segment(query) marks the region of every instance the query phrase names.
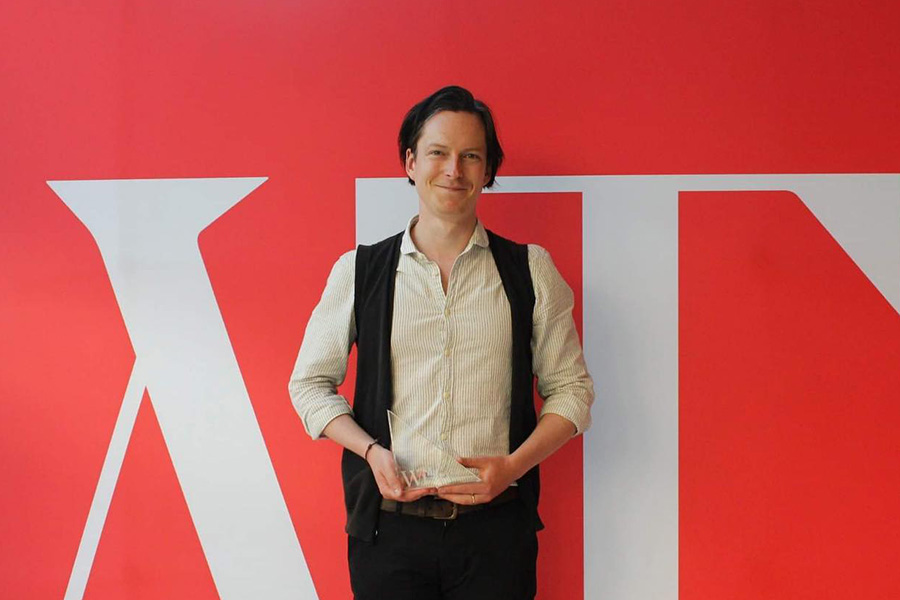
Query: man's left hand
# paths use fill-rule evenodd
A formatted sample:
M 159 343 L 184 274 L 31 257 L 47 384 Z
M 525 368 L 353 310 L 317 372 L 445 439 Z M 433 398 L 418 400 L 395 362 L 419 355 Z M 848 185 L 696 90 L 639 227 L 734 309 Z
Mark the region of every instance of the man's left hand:
M 458 504 L 481 504 L 489 502 L 503 491 L 518 478 L 510 456 L 489 456 L 486 457 L 459 458 L 458 462 L 466 467 L 477 469 L 481 482 L 450 485 L 438 488 L 438 496 Z

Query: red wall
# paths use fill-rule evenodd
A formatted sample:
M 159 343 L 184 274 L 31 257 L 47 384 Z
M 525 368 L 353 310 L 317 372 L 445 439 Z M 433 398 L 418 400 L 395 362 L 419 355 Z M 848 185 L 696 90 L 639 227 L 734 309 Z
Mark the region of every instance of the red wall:
M 900 173 L 900 4 L 889 2 L 682 1 L 516 2 L 256 2 L 235 0 L 145 3 L 86 0 L 7 3 L 0 11 L 0 187 L 0 540 L 0 580 L 9 598 L 59 598 L 64 592 L 134 356 L 103 264 L 91 235 L 46 184 L 47 180 L 260 176 L 270 179 L 201 235 L 200 246 L 251 399 L 320 598 L 348 597 L 336 447 L 307 439 L 287 397 L 286 384 L 306 321 L 334 258 L 354 244 L 354 179 L 402 175 L 394 146 L 401 116 L 412 103 L 445 83 L 464 84 L 493 105 L 508 158 L 504 174 Z M 838 275 L 843 294 L 810 313 L 805 279 L 792 288 L 784 340 L 757 340 L 740 326 L 786 298 L 775 292 L 742 305 L 740 276 L 723 267 L 721 252 L 741 253 L 747 229 L 781 224 L 769 233 L 774 258 L 801 239 L 825 269 L 840 263 L 789 203 L 761 217 L 759 204 L 723 203 L 701 195 L 682 197 L 682 292 L 683 394 L 755 393 L 760 402 L 744 415 L 682 402 L 680 596 L 692 598 L 898 597 L 900 580 L 889 572 L 899 552 L 897 448 L 899 315 L 867 302 L 851 269 Z M 86 598 L 197 598 L 217 595 L 150 403 L 144 399 L 87 587 Z M 542 533 L 541 598 L 580 597 L 581 552 L 567 527 Z M 833 396 L 818 409 L 784 407 L 783 398 L 824 383 L 796 376 L 796 358 L 835 343 L 834 335 L 819 343 L 816 331 L 839 326 L 848 342 L 827 355 Z M 577 471 L 571 492 L 549 492 L 551 515 L 581 502 Z M 771 422 L 774 428 L 758 439 L 741 440 L 742 423 Z M 739 478 L 715 461 L 723 456 L 753 467 Z M 737 343 L 748 362 L 728 363 L 717 350 Z M 734 434 L 713 449 L 699 442 L 724 428 Z M 741 379 L 750 369 L 752 388 L 729 389 L 726 373 Z M 783 495 L 797 500 L 774 514 L 764 508 Z M 787 436 L 791 454 L 766 454 Z M 558 556 L 576 557 L 574 573 L 566 570 Z M 866 364 L 848 368 L 866 347 Z M 550 469 L 573 469 L 559 459 Z M 843 313 L 861 316 L 833 323 Z

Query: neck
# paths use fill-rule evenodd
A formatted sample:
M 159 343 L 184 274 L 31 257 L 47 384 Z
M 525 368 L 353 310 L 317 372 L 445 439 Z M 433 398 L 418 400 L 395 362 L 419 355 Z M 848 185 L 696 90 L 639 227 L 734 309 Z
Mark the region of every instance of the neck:
M 475 215 L 459 221 L 449 221 L 435 218 L 424 212 L 420 212 L 419 219 L 411 231 L 413 241 L 418 249 L 430 259 L 438 262 L 455 259 L 465 248 L 470 239 L 475 228 L 477 219 Z

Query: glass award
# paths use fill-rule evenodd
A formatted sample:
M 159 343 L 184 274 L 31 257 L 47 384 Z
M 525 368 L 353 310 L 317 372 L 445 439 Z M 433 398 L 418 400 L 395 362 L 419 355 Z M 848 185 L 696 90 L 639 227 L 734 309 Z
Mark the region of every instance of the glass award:
M 422 435 L 393 412 L 388 410 L 388 419 L 393 455 L 401 478 L 408 489 L 435 487 L 461 483 L 473 483 L 481 481 L 475 472 L 458 463 L 455 456 Z

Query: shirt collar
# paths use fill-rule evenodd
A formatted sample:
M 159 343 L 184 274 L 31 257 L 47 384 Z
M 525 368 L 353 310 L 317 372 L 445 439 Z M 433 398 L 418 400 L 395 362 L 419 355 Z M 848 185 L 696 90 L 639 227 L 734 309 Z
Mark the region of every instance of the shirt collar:
M 402 254 L 415 254 L 419 252 L 413 241 L 411 234 L 411 230 L 413 226 L 419 219 L 418 215 L 414 215 L 409 221 L 402 238 L 400 250 Z M 488 237 L 485 229 L 480 220 L 477 220 L 475 229 L 464 251 L 465 252 L 474 245 L 485 248 L 489 247 Z

